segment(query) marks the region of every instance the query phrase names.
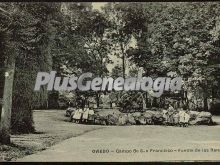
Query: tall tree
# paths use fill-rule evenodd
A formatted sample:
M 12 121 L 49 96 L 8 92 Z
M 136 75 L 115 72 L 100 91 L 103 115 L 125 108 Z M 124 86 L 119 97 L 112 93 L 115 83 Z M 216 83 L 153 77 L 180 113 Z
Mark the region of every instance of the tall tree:
M 210 98 L 211 91 L 213 84 L 217 79 L 216 70 L 219 62 L 218 47 L 213 39 L 218 33 L 216 29 L 217 23 L 219 3 L 156 3 L 152 4 L 144 4 L 141 6 L 135 5 L 130 8 L 130 12 L 124 14 L 131 15 L 131 11 L 136 18 L 132 20 L 142 20 L 143 24 L 134 30 L 135 35 L 138 41 L 138 49 L 130 50 L 129 57 L 138 66 L 143 66 L 151 77 L 155 72 L 158 76 L 162 76 L 171 71 L 176 71 L 178 75 L 183 76 L 184 82 L 183 89 L 195 96 L 201 97 L 202 94 L 204 101 L 203 109 L 207 110 L 207 99 Z M 191 100 L 198 100 L 198 98 L 191 98 Z M 131 21 L 130 25 L 134 24 L 136 23 Z M 139 11 L 144 11 L 141 15 Z M 216 67 L 212 67 L 214 63 Z M 135 30 L 138 29 L 139 33 Z
M 0 14 L 1 14 L 0 18 L 2 21 L 2 23 L 0 27 L 0 33 L 1 39 L 0 43 L 1 51 L 1 71 L 0 69 L 1 77 L 1 85 L 0 89 L 1 97 L 0 95 L 1 100 L 0 123 L 0 142 L 5 144 L 9 144 L 10 143 L 11 125 L 11 118 L 12 100 L 12 96 L 13 84 L 15 67 L 16 47 L 14 40 L 15 40 L 13 31 L 13 27 L 14 15 L 17 14 L 15 5 L 10 8 L 6 5 L 1 4 L 0 7 Z
M 127 54 L 128 53 L 126 53 L 130 45 L 129 44 L 131 41 L 132 36 L 130 32 L 126 27 L 126 23 L 123 19 L 124 17 L 124 13 L 126 9 L 127 5 L 125 5 L 122 3 L 108 3 L 103 9 L 107 19 L 109 20 L 110 24 L 110 26 L 108 30 L 108 36 L 111 40 L 112 44 L 112 50 L 113 54 L 121 58 L 122 62 L 122 74 L 125 79 L 126 68 Z

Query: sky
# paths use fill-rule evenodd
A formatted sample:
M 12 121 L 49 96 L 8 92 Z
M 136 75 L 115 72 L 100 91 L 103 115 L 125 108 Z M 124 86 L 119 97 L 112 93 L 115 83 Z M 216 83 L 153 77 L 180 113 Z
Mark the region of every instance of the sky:
M 97 9 L 97 10 L 101 11 L 101 7 L 102 7 L 106 4 L 108 3 L 106 2 L 94 2 L 92 3 L 93 9 Z

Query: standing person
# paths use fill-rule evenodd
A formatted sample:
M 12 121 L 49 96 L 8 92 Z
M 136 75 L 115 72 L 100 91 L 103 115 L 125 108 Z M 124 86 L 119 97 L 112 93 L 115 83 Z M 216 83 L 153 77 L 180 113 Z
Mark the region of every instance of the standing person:
M 182 127 L 184 126 L 185 116 L 185 112 L 181 109 L 179 112 L 179 126 Z
M 184 127 L 188 127 L 189 123 L 190 115 L 189 116 L 189 112 L 188 109 L 185 113 L 184 120 Z
M 169 124 L 168 123 L 168 111 L 167 110 L 163 110 L 162 114 L 163 112 L 164 124 L 165 125 Z
M 89 112 L 89 107 L 87 105 L 84 109 L 84 111 L 82 117 L 82 121 L 86 123 L 88 122 Z
M 76 111 L 75 107 L 71 113 L 70 111 L 70 122 L 72 122 L 74 120 L 73 117 Z
M 172 105 L 170 103 L 168 110 L 167 114 L 168 112 L 168 123 L 169 125 L 173 125 L 174 123 L 174 117 L 173 119 L 174 111 L 175 111 Z
M 175 111 L 173 115 L 173 121 L 175 126 L 178 126 L 179 124 L 179 120 L 180 116 L 179 118 L 179 112 L 177 111 Z
M 174 115 L 174 122 L 176 126 L 180 126 L 180 119 L 182 124 L 183 121 L 183 117 L 182 119 L 180 116 L 183 111 L 182 105 L 181 104 L 180 108 L 178 108 Z
M 190 116 L 188 111 L 181 110 L 179 113 L 180 118 L 179 123 L 181 127 L 188 127 Z
M 88 120 L 89 123 L 93 123 L 94 121 L 94 114 L 95 114 L 93 109 L 89 109 Z
M 79 110 L 76 110 L 73 116 L 74 121 L 77 123 L 79 123 L 82 117 L 83 111 L 82 109 L 77 109 Z

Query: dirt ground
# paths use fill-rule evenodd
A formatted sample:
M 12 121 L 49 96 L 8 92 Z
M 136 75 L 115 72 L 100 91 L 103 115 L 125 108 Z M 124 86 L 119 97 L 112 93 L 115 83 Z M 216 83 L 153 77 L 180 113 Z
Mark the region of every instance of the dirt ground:
M 79 138 L 86 136 L 86 139 L 90 140 L 89 135 L 94 136 L 102 134 L 104 136 L 98 136 L 99 138 L 103 137 L 103 142 L 112 141 L 116 140 L 115 145 L 117 144 L 118 139 L 123 140 L 126 136 L 131 143 L 137 141 L 136 139 L 141 136 L 145 143 L 150 145 L 153 139 L 156 139 L 156 143 L 163 145 L 164 139 L 166 135 L 170 142 L 175 141 L 175 139 L 179 139 L 177 143 L 179 144 L 180 141 L 188 138 L 192 142 L 199 145 L 201 139 L 202 143 L 206 139 L 210 142 L 219 144 L 220 140 L 219 136 L 220 126 L 220 116 L 213 116 L 214 123 L 215 121 L 219 125 L 211 126 L 191 126 L 187 128 L 156 126 L 111 126 L 89 125 L 76 124 L 68 122 L 69 118 L 64 116 L 65 112 L 64 110 L 34 110 L 34 117 L 36 132 L 35 134 L 12 135 L 12 146 L 0 145 L 0 161 L 14 161 L 18 158 L 21 158 L 27 155 L 35 154 L 39 151 L 47 150 L 56 144 L 62 144 L 61 142 L 67 139 Z M 149 131 L 151 136 L 151 139 L 149 136 Z M 118 138 L 111 138 L 111 136 Z M 114 135 L 111 135 L 114 131 Z M 113 145 L 113 141 L 111 144 Z M 74 148 L 74 146 L 70 146 Z M 100 141 L 96 142 L 99 143 Z
M 138 162 L 142 161 L 146 162 L 153 161 L 220 161 L 220 142 L 219 133 L 220 127 L 219 125 L 211 126 L 191 126 L 187 128 L 153 125 L 133 125 L 131 126 L 110 126 L 88 132 L 79 136 L 68 139 L 53 146 L 46 150 L 25 157 L 16 161 L 21 162 L 74 162 L 116 162 Z
M 33 114 L 34 118 L 36 133 L 32 134 L 12 135 L 11 139 L 12 143 L 12 145 L 8 146 L 4 145 L 0 145 L 0 161 L 8 161 L 12 160 L 12 161 L 27 155 L 35 153 L 39 151 L 44 150 L 55 144 L 56 144 L 64 140 L 69 138 L 78 136 L 87 132 L 98 129 L 100 129 L 104 126 L 92 125 L 78 125 L 68 122 L 69 118 L 68 118 L 64 116 L 65 112 L 65 110 L 35 110 Z

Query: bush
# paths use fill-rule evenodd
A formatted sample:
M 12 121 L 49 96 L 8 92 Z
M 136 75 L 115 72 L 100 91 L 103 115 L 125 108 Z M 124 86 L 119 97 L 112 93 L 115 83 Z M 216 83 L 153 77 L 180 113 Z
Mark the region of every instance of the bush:
M 142 111 L 143 107 L 143 101 L 142 94 L 141 92 L 133 91 L 124 91 L 120 93 L 120 96 L 118 101 L 118 105 L 120 108 L 122 112 L 127 112 L 138 111 Z

